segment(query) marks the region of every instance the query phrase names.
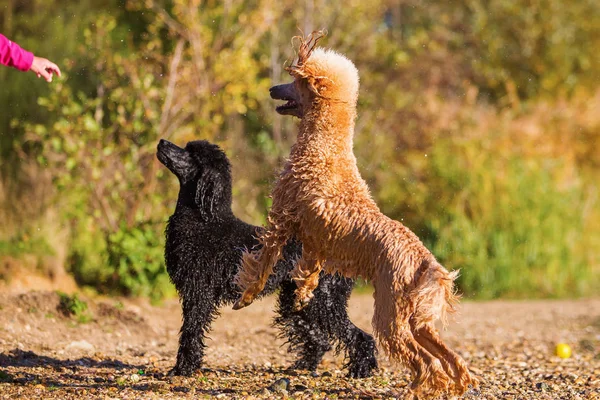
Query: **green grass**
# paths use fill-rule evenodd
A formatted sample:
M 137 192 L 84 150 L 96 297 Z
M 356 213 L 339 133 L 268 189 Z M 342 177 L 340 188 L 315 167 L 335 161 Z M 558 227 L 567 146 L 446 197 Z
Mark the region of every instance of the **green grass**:
M 447 267 L 462 269 L 458 283 L 462 292 L 475 298 L 577 297 L 598 293 L 599 274 L 593 267 L 595 250 L 600 244 L 599 232 L 588 223 L 584 210 L 590 210 L 590 199 L 583 185 L 576 179 L 561 181 L 560 175 L 564 170 L 560 160 L 523 160 L 517 155 L 505 156 L 494 154 L 487 149 L 473 150 L 474 143 L 466 143 L 468 150 L 455 145 L 440 148 L 433 155 L 435 181 L 442 186 L 437 193 L 443 193 L 441 200 L 437 199 L 436 213 L 428 215 L 427 226 L 429 231 L 428 244 L 434 253 Z
M 91 322 L 93 318 L 88 312 L 88 306 L 86 302 L 78 298 L 77 293 L 71 296 L 65 293 L 61 292 L 57 292 L 60 298 L 59 303 L 59 308 L 62 313 L 67 316 L 74 317 L 77 323 L 86 323 Z
M 0 240 L 0 256 L 8 256 L 17 258 L 24 255 L 38 255 L 36 256 L 53 254 L 53 251 L 44 238 L 39 237 L 36 235 L 30 235 L 26 232 L 22 232 L 15 235 L 9 239 Z

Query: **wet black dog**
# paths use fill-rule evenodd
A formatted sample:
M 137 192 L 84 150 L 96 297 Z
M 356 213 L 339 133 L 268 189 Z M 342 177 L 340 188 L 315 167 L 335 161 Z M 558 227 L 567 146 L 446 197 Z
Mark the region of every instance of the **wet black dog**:
M 240 294 L 233 280 L 237 272 L 243 248 L 251 249 L 258 244 L 255 238 L 257 227 L 245 223 L 234 216 L 231 209 L 232 195 L 232 180 L 229 160 L 219 147 L 206 141 L 192 141 L 183 149 L 162 139 L 158 146 L 158 159 L 179 178 L 180 190 L 175 212 L 170 218 L 167 226 L 165 257 L 168 272 L 179 294 L 183 309 L 183 319 L 176 365 L 171 373 L 177 375 L 190 375 L 202 366 L 205 345 L 204 340 L 212 322 L 218 315 L 218 307 L 235 302 Z M 347 302 L 353 286 L 353 280 L 324 274 L 315 293 L 315 300 L 299 312 L 293 311 L 295 284 L 289 276 L 293 263 L 301 254 L 301 245 L 293 242 L 284 249 L 284 257 L 277 265 L 262 295 L 269 294 L 280 288 L 275 325 L 279 327 L 290 345 L 290 350 L 299 354 L 293 368 L 314 371 L 325 353 L 336 343 L 338 350 L 345 349 L 349 377 L 369 377 L 377 366 L 373 337 L 359 329 L 347 317 Z

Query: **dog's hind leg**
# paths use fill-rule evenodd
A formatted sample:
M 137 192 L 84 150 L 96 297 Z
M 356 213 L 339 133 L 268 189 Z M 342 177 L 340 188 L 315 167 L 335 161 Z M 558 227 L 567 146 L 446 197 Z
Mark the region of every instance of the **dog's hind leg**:
M 477 386 L 479 381 L 471 375 L 465 362 L 461 357 L 444 344 L 435 329 L 431 324 L 427 324 L 417 329 L 411 326 L 415 339 L 422 346 L 441 362 L 442 366 L 446 372 L 455 382 L 455 390 L 458 395 L 462 395 L 467 390 L 469 385 Z
M 340 339 L 346 348 L 346 366 L 348 370 L 348 377 L 353 378 L 366 378 L 372 376 L 374 371 L 378 368 L 376 344 L 374 338 L 370 335 L 356 326 L 348 320 L 344 329 L 335 331 L 340 335 Z
M 376 338 L 387 354 L 393 359 L 399 361 L 411 370 L 413 377 L 413 381 L 410 388 L 416 392 L 421 392 L 427 395 L 434 395 L 446 392 L 450 383 L 450 379 L 443 369 L 440 361 L 419 344 L 411 332 L 409 321 L 412 310 L 411 298 L 404 296 L 402 285 L 395 281 L 391 268 L 385 268 L 373 281 L 375 289 L 374 296 L 375 300 L 373 322 L 373 327 Z
M 313 292 L 319 283 L 319 276 L 322 269 L 322 261 L 312 253 L 306 250 L 306 245 L 303 249 L 302 257 L 297 261 L 295 267 L 291 272 L 292 279 L 296 282 L 297 288 L 295 292 L 296 293 L 295 310 L 300 310 L 306 306 L 314 296 Z
M 347 305 L 354 283 L 351 279 L 336 274 L 323 276 L 315 292 L 315 298 L 305 310 L 310 311 L 315 307 L 326 321 L 330 334 L 338 343 L 337 351 L 344 349 L 346 365 L 349 378 L 365 378 L 371 376 L 378 367 L 376 355 L 376 344 L 373 337 L 356 326 L 350 321 L 347 311 Z
M 440 361 L 445 371 L 453 380 L 455 384 L 455 392 L 462 395 L 468 388 L 469 384 L 477 385 L 477 380 L 472 377 L 464 360 L 443 343 L 432 322 L 439 318 L 444 322 L 446 313 L 454 311 L 457 298 L 453 290 L 453 282 L 458 272 L 449 272 L 434 260 L 424 260 L 417 270 L 415 286 L 410 295 L 415 305 L 415 309 L 409 321 L 413 335 L 419 344 Z
M 444 371 L 439 360 L 432 355 L 416 341 L 411 332 L 408 323 L 400 323 L 396 322 L 395 325 L 385 336 L 377 332 L 376 335 L 380 344 L 392 359 L 399 361 L 410 369 L 413 377 L 413 381 L 410 386 L 410 390 L 432 396 L 447 392 L 450 382 L 449 378 Z
M 376 356 L 376 345 L 373 337 L 355 326 L 349 319 L 347 312 L 347 302 L 353 287 L 353 280 L 336 275 L 323 275 L 314 293 L 314 300 L 306 307 L 299 311 L 294 311 L 293 305 L 295 300 L 294 290 L 296 286 L 293 282 L 284 282 L 279 295 L 279 302 L 277 311 L 279 315 L 275 320 L 275 325 L 281 328 L 286 334 L 291 351 L 297 352 L 300 357 L 294 365 L 294 369 L 316 370 L 325 352 L 329 351 L 334 343 L 337 343 L 336 351 L 345 350 L 348 372 L 348 376 L 352 378 L 362 378 L 369 377 L 378 366 Z
M 373 337 L 357 327 L 350 321 L 347 311 L 347 304 L 354 285 L 353 280 L 343 277 L 343 273 L 349 274 L 358 266 L 351 260 L 327 260 L 324 265 L 325 275 L 321 276 L 318 286 L 314 291 L 314 300 L 301 311 L 311 314 L 310 320 L 319 322 L 319 327 L 326 327 L 329 337 L 337 343 L 336 351 L 345 350 L 345 360 L 349 378 L 363 378 L 371 376 L 378 365 L 376 355 L 376 344 Z

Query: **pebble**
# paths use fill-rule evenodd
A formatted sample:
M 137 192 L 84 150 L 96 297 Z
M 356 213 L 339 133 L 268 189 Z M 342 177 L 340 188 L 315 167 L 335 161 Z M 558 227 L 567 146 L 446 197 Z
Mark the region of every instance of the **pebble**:
M 290 384 L 290 380 L 286 378 L 281 378 L 277 380 L 268 388 L 273 392 L 282 394 L 286 394 Z
M 303 392 L 309 390 L 309 388 L 307 386 L 300 384 L 293 386 L 293 392 Z
M 569 373 L 568 375 L 567 373 L 567 378 L 572 381 L 575 381 L 578 377 L 578 375 L 573 373 Z
M 82 341 L 74 341 L 70 343 L 70 344 L 66 346 L 65 350 L 70 351 L 81 351 L 89 353 L 94 353 L 95 351 L 95 347 L 90 343 L 85 340 L 80 340 Z
M 537 383 L 536 384 L 536 389 L 543 391 L 546 391 L 550 389 L 550 388 L 547 383 L 543 382 L 539 382 Z

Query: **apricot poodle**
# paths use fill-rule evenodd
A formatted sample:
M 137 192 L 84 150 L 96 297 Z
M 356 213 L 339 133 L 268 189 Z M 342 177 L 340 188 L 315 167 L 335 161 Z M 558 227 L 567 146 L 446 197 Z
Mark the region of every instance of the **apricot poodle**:
M 333 51 L 315 47 L 322 34 L 317 31 L 301 42 L 296 63 L 288 68 L 295 82 L 270 88 L 271 98 L 288 101 L 276 109 L 278 113 L 301 118 L 297 140 L 272 192 L 272 204 L 266 229 L 259 237 L 262 249 L 243 254 L 242 267 L 235 280 L 244 293 L 233 308 L 248 306 L 260 292 L 270 276 L 286 242 L 294 237 L 303 242 L 302 256 L 291 273 L 296 283 L 296 307 L 301 308 L 309 302 L 318 283 L 321 270 L 350 277 L 362 277 L 374 285 L 375 308 L 372 323 L 377 341 L 390 358 L 409 366 L 414 378 L 411 388 L 415 393 L 429 396 L 444 393 L 464 393 L 470 384 L 477 385 L 477 381 L 470 373 L 464 360 L 444 344 L 434 326 L 437 319 L 444 321 L 447 313 L 453 311 L 458 299 L 452 286 L 458 272 L 448 272 L 435 258 L 414 233 L 402 224 L 383 215 L 369 193 L 368 185 L 360 176 L 353 150 L 353 139 L 359 83 L 358 71 L 349 59 Z

